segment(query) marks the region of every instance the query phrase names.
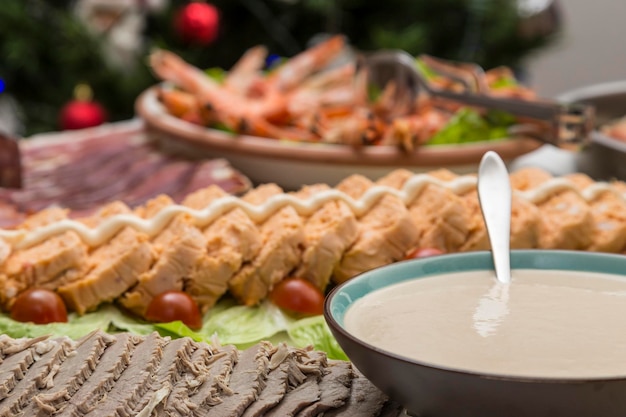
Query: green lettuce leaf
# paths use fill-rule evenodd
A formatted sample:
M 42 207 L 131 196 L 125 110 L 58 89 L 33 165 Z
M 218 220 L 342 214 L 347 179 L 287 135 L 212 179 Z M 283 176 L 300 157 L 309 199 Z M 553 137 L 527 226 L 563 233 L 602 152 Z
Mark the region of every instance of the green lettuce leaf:
M 192 330 L 181 321 L 173 321 L 175 322 L 161 323 L 155 323 L 154 328 L 159 332 L 161 336 L 169 336 L 173 338 L 188 337 L 196 341 L 209 341 L 201 335 L 197 333 Z
M 67 336 L 73 339 L 77 339 L 97 329 L 108 331 L 110 323 L 110 316 L 117 308 L 110 306 L 104 306 L 96 312 L 90 313 L 80 316 L 73 314 L 68 315 L 68 323 L 52 323 L 40 325 L 29 322 L 25 323 L 12 320 L 8 315 L 0 314 L 0 332 L 15 338 L 24 337 L 36 337 L 45 335 L 49 335 L 53 337 L 63 336 Z
M 323 316 L 322 315 L 301 319 L 291 324 L 287 331 L 290 338 L 296 347 L 305 347 L 311 345 L 316 349 L 326 352 L 328 357 L 332 359 L 349 360 L 332 334 Z
M 223 344 L 246 345 L 262 340 L 267 340 L 282 331 L 287 330 L 293 319 L 276 306 L 268 301 L 262 303 L 258 306 L 252 307 L 236 305 L 233 300 L 222 300 L 205 315 L 203 327 L 197 333 L 208 339 L 215 337 Z
M 506 138 L 508 129 L 515 121 L 515 117 L 506 112 L 491 110 L 484 116 L 474 109 L 468 108 L 460 108 L 442 129 L 438 132 L 428 141 L 428 145 L 459 144 Z
M 195 332 L 180 321 L 165 323 L 150 323 L 127 314 L 115 306 L 109 304 L 101 306 L 98 310 L 81 316 L 72 313 L 68 316 L 69 322 L 40 325 L 15 321 L 5 314 L 0 314 L 0 332 L 15 338 L 48 335 L 53 337 L 66 336 L 75 339 L 82 337 L 97 329 L 113 333 L 126 331 L 137 335 L 147 335 L 155 331 L 162 335 L 174 338 L 189 337 L 197 341 L 211 342 L 215 340 L 222 344 L 232 344 L 241 349 L 245 349 L 264 339 L 275 344 L 282 342 L 299 347 L 312 346 L 327 353 L 331 359 L 348 359 L 332 335 L 323 317 L 319 316 L 301 319 L 296 319 L 268 301 L 254 307 L 241 306 L 231 299 L 223 299 L 205 314 L 203 327 Z

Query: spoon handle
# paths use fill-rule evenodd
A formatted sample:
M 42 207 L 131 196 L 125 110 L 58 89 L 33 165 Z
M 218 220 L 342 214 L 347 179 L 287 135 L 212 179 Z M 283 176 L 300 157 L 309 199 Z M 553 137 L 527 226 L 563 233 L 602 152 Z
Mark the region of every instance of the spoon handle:
M 489 150 L 483 157 L 480 164 L 478 178 L 478 192 L 479 200 L 491 245 L 494 264 L 497 279 L 504 284 L 511 281 L 510 258 L 510 244 L 511 206 L 512 192 L 508 172 L 504 163 L 498 154 Z

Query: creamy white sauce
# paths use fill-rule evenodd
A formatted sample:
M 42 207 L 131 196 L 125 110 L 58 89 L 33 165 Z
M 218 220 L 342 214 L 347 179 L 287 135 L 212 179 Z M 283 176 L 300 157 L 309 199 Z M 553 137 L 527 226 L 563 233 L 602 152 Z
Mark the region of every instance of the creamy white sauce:
M 451 274 L 412 280 L 375 291 L 358 300 L 347 311 L 344 320 L 346 330 L 370 344 L 391 352 L 426 363 L 443 367 L 492 374 L 533 377 L 565 377 L 569 378 L 626 376 L 626 276 L 566 271 L 513 270 L 512 282 L 508 285 L 499 283 L 491 271 L 477 271 Z
M 98 246 L 107 241 L 124 227 L 131 227 L 150 236 L 156 235 L 165 228 L 174 216 L 183 213 L 189 214 L 199 227 L 206 226 L 223 213 L 235 208 L 241 208 L 256 222 L 261 222 L 288 204 L 301 215 L 309 215 L 329 201 L 338 200 L 345 202 L 358 217 L 366 213 L 386 194 L 392 194 L 408 205 L 425 186 L 432 185 L 444 187 L 459 195 L 473 190 L 476 186 L 476 176 L 462 176 L 449 181 L 444 181 L 426 174 L 417 174 L 407 180 L 401 190 L 379 185 L 372 187 L 359 199 L 354 199 L 341 191 L 332 189 L 319 192 L 307 199 L 301 199 L 289 194 L 276 195 L 259 205 L 253 205 L 233 196 L 226 196 L 215 200 L 204 209 L 196 210 L 180 205 L 172 205 L 164 208 L 151 219 L 143 219 L 134 214 L 121 214 L 110 217 L 96 227 L 91 228 L 78 221 L 67 219 L 31 230 L 0 230 L 0 237 L 17 249 L 23 249 L 37 244 L 50 237 L 69 231 L 75 232 L 89 246 Z M 516 193 L 530 202 L 537 204 L 557 193 L 566 190 L 576 192 L 587 201 L 592 201 L 604 192 L 610 192 L 626 201 L 626 196 L 620 193 L 608 183 L 596 183 L 581 192 L 567 179 L 553 178 L 534 189 Z

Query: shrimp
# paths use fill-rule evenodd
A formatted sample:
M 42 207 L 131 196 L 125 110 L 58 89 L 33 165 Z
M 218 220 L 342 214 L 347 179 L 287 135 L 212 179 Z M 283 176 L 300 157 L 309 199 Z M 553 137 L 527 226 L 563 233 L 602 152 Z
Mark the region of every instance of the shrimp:
M 157 50 L 150 57 L 150 65 L 155 74 L 165 81 L 170 81 L 180 88 L 197 96 L 201 105 L 213 112 L 217 120 L 234 131 L 239 131 L 241 126 L 249 127 L 263 124 L 261 119 L 274 120 L 280 120 L 286 112 L 286 97 L 276 91 L 270 90 L 262 97 L 252 99 L 229 91 L 197 68 L 189 64 L 177 55 L 167 51 Z
M 515 81 L 516 78 L 512 70 L 507 67 L 502 66 L 491 69 L 485 73 L 485 80 L 489 87 L 489 94 L 496 97 L 506 97 L 530 100 L 536 99 L 536 92 L 526 87 L 519 85 L 514 82 L 510 85 L 494 88 L 494 84 L 501 80 L 506 79 Z
M 355 90 L 351 82 L 355 72 L 355 68 L 353 64 L 349 64 L 330 70 L 324 71 L 311 77 L 303 83 L 301 87 L 289 94 L 288 111 L 292 118 L 299 118 L 311 112 L 311 109 L 317 109 L 321 107 L 338 107 L 351 106 L 355 104 L 356 98 Z
M 327 65 L 341 53 L 345 50 L 345 38 L 340 35 L 336 35 L 296 55 L 280 66 L 269 75 L 267 81 L 271 84 L 274 89 L 281 91 L 287 91 L 291 90 L 313 73 L 320 70 Z
M 219 93 L 220 89 L 220 85 L 199 69 L 189 64 L 177 55 L 171 52 L 163 50 L 155 50 L 149 57 L 149 65 L 157 77 L 164 81 L 168 81 L 180 88 L 190 93 L 195 95 L 202 101 L 210 99 Z
M 407 151 L 411 152 L 417 147 L 426 143 L 433 135 L 444 127 L 448 119 L 443 112 L 432 108 L 419 114 L 415 114 L 396 118 L 389 124 L 386 127 L 379 144 L 384 145 L 391 145 L 398 146 Z
M 304 126 L 317 135 L 321 141 L 328 143 L 334 143 L 347 144 L 356 147 L 373 144 L 379 139 L 382 131 L 382 121 L 374 116 L 370 110 L 364 107 L 349 107 L 336 107 L 320 109 L 303 120 Z
M 195 96 L 187 92 L 171 88 L 159 88 L 157 91 L 158 99 L 168 111 L 172 115 L 195 124 L 207 125 L 211 123 L 214 119 L 210 112 L 202 107 Z
M 259 45 L 249 49 L 244 54 L 231 69 L 226 76 L 224 82 L 224 88 L 228 89 L 236 94 L 247 96 L 250 94 L 251 88 L 256 83 L 263 77 L 260 73 L 264 65 L 267 54 L 267 49 L 263 46 Z

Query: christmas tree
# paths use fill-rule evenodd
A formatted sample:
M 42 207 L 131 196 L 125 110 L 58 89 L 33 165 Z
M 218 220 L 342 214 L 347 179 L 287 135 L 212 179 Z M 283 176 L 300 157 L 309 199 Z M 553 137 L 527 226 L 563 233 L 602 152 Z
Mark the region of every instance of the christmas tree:
M 77 85 L 88 85 L 93 93 L 93 100 L 101 103 L 111 121 L 128 119 L 134 116 L 134 102 L 139 93 L 156 82 L 146 65 L 145 58 L 153 47 L 168 48 L 200 68 L 219 67 L 229 69 L 247 48 L 264 43 L 274 55 L 289 57 L 304 49 L 319 36 L 330 33 L 343 33 L 354 47 L 360 50 L 374 50 L 382 48 L 399 48 L 414 54 L 426 53 L 443 58 L 476 62 L 487 68 L 502 65 L 517 67 L 529 53 L 550 43 L 554 37 L 552 31 L 523 31 L 524 16 L 520 14 L 517 0 L 388 0 L 384 2 L 371 0 L 213 0 L 194 11 L 190 2 L 179 0 L 3 0 L 0 17 L 0 99 L 10 97 L 17 105 L 16 115 L 24 127 L 18 134 L 26 136 L 39 132 L 60 129 L 59 119 L 63 106 L 72 100 Z

